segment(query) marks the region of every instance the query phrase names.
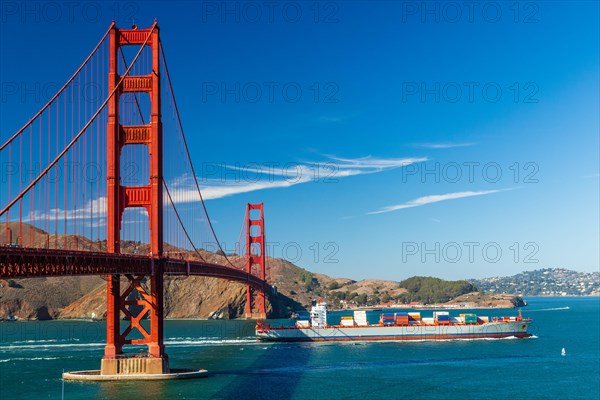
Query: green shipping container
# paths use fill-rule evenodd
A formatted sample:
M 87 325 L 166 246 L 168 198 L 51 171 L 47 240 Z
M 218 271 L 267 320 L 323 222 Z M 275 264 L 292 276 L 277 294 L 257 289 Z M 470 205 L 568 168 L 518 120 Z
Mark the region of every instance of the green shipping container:
M 464 319 L 465 317 L 465 323 L 470 324 L 476 324 L 477 322 L 477 315 L 475 314 L 465 314 Z

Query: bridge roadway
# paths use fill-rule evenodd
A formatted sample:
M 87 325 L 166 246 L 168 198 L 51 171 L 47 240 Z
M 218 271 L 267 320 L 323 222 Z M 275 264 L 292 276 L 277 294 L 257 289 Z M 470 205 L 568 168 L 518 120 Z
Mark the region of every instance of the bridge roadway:
M 199 261 L 187 261 L 179 259 L 165 258 L 155 258 L 147 256 L 50 249 L 44 249 L 13 247 L 0 247 L 0 279 L 29 278 L 42 277 L 127 274 L 134 275 L 152 275 L 161 269 L 164 275 L 187 276 L 204 276 L 230 280 L 249 284 L 257 288 L 265 288 L 267 284 L 257 277 L 244 271 L 216 264 Z

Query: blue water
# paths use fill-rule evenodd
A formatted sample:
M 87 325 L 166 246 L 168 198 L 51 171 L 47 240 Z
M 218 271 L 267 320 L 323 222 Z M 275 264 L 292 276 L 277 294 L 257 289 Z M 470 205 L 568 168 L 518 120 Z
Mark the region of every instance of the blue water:
M 272 344 L 258 343 L 253 340 L 253 324 L 246 321 L 166 321 L 165 326 L 167 348 L 173 368 L 206 368 L 212 373 L 207 378 L 187 381 L 92 383 L 65 382 L 65 399 L 102 399 L 107 398 L 138 399 L 381 399 L 600 399 L 600 298 L 557 298 L 529 298 L 529 307 L 523 308 L 524 316 L 533 318 L 533 338 L 523 339 L 396 343 L 302 343 Z M 104 322 L 49 321 L 0 323 L 0 399 L 61 399 L 61 370 L 98 369 L 103 350 Z M 516 310 L 474 310 L 481 315 L 516 315 Z M 568 354 L 560 356 L 563 346 Z M 339 314 L 330 316 L 334 323 Z

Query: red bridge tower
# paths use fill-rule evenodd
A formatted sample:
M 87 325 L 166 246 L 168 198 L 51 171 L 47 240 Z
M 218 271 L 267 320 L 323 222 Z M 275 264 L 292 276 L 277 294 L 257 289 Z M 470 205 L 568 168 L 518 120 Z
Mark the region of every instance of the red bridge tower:
M 168 373 L 169 367 L 163 341 L 163 278 L 162 263 L 158 262 L 163 253 L 163 215 L 162 211 L 163 195 L 163 180 L 162 135 L 159 58 L 159 30 L 155 22 L 152 28 L 123 30 L 113 27 L 110 32 L 110 44 L 108 87 L 109 93 L 115 88 L 120 79 L 117 68 L 118 52 L 121 46 L 149 46 L 152 53 L 152 72 L 143 76 L 126 76 L 118 90 L 108 103 L 107 150 L 107 252 L 120 254 L 120 237 L 122 214 L 127 207 L 145 207 L 149 217 L 151 255 L 157 261 L 150 277 L 149 293 L 142 285 L 143 276 L 126 275 L 127 289 L 121 294 L 121 275 L 110 275 L 107 280 L 107 341 L 101 367 L 101 374 L 108 375 L 127 373 L 153 374 Z M 148 146 L 150 165 L 150 183 L 145 186 L 121 186 L 120 171 L 120 156 L 123 146 L 141 144 Z M 151 120 L 149 124 L 137 126 L 124 126 L 119 121 L 119 95 L 129 92 L 148 93 L 151 101 Z M 147 358 L 125 357 L 122 351 L 125 344 L 147 344 Z M 127 316 L 127 327 L 121 332 L 121 311 Z M 134 289 L 141 295 L 139 300 L 127 300 Z M 127 336 L 135 331 L 142 335 L 142 339 L 132 339 Z M 144 327 L 140 321 L 149 315 L 149 330 Z M 142 310 L 138 314 L 129 306 Z

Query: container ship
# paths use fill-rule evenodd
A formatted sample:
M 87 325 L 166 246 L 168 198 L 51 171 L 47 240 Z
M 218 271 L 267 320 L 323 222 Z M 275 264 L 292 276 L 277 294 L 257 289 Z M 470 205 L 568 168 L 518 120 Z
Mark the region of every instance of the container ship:
M 368 324 L 366 311 L 354 311 L 353 316 L 343 316 L 339 325 L 327 325 L 327 304 L 322 301 L 314 301 L 308 319 L 298 319 L 292 327 L 272 327 L 261 321 L 257 322 L 256 335 L 258 340 L 282 342 L 309 341 L 393 341 L 504 338 L 509 337 L 524 338 L 532 336 L 527 332 L 531 319 L 523 319 L 520 310 L 518 316 L 489 318 L 470 313 L 461 314 L 457 317 L 451 317 L 447 311 L 433 311 L 433 317 L 422 318 L 420 312 L 407 312 L 381 313 L 378 324 Z

